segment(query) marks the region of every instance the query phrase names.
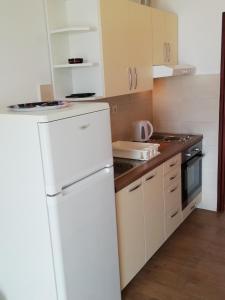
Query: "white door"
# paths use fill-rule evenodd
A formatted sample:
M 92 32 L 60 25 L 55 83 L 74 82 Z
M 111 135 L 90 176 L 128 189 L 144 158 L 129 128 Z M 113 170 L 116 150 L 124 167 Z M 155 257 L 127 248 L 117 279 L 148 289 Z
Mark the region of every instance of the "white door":
M 52 122 L 39 124 L 40 139 L 44 172 L 46 184 L 46 190 L 48 195 L 54 195 L 61 191 L 61 188 L 73 183 L 105 167 L 113 166 L 112 155 L 111 134 L 109 110 L 105 110 L 69 118 L 63 119 Z
M 54 261 L 56 273 L 57 289 L 59 293 L 59 300 L 120 300 L 120 294 L 119 272 L 118 259 L 115 206 L 113 176 L 113 170 L 110 168 L 101 171 L 71 186 L 64 190 L 62 195 L 54 197 L 47 197 L 50 223 L 50 228 L 52 237 Z

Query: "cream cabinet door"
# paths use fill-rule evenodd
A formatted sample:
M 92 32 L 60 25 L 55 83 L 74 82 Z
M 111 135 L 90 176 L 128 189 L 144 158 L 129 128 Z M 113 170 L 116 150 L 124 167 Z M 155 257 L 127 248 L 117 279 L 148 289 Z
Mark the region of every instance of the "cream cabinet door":
M 177 15 L 169 12 L 163 11 L 156 9 L 152 9 L 152 17 L 153 39 L 153 65 L 176 65 L 178 62 L 178 19 Z
M 153 35 L 152 33 L 153 53 L 153 65 L 161 65 L 166 63 L 166 49 L 165 30 L 165 14 L 163 11 L 156 9 L 152 8 L 152 27 Z
M 144 201 L 145 223 L 145 228 L 146 250 L 146 261 L 150 259 L 154 254 L 161 246 L 165 240 L 165 224 L 164 220 L 165 212 L 164 206 L 163 187 L 163 165 L 160 166 L 143 177 L 143 189 Z
M 165 15 L 165 33 L 166 41 L 168 49 L 167 48 L 168 54 L 168 64 L 172 65 L 176 65 L 178 62 L 178 16 L 172 13 L 166 12 Z
M 128 11 L 129 33 L 129 49 L 128 54 L 129 60 L 129 64 L 132 69 L 132 88 L 133 92 L 139 92 L 144 91 L 151 90 L 153 86 L 152 67 L 152 27 L 151 12 L 151 8 L 128 0 Z
M 129 51 L 128 26 L 128 0 L 115 0 L 111 1 L 105 0 L 100 0 L 100 13 L 101 17 L 102 37 L 103 60 L 104 68 L 105 94 L 106 97 L 109 97 L 126 94 L 131 92 L 131 69 L 129 69 L 128 56 Z
M 116 203 L 117 219 L 118 233 L 119 255 L 120 265 L 121 287 L 123 289 L 139 271 L 145 263 L 145 247 L 144 224 L 144 210 L 142 188 L 142 183 L 141 179 L 131 184 L 127 187 L 120 191 L 116 195 Z

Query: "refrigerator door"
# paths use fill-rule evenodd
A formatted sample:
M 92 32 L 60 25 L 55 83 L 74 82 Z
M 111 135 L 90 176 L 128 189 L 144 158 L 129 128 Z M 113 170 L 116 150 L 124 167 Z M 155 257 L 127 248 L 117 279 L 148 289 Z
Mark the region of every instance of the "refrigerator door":
M 117 234 L 115 210 L 114 188 L 113 181 L 113 171 L 111 167 L 100 171 L 84 179 L 65 189 L 61 195 L 47 198 L 54 262 L 57 286 L 59 300 L 119 300 L 121 299 L 120 292 L 117 240 Z
M 109 167 L 113 165 L 112 156 L 111 131 L 109 110 L 103 110 L 101 111 L 95 112 L 83 115 L 59 120 L 47 123 L 39 123 L 39 131 L 45 180 L 46 184 L 46 191 L 48 195 L 54 195 L 60 192 L 62 188 L 79 180 L 105 167 Z

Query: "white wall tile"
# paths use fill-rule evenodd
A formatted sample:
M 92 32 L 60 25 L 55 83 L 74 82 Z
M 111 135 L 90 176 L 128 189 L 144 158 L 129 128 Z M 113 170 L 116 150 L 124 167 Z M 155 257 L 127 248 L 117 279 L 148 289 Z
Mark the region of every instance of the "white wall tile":
M 219 88 L 220 84 L 218 75 L 202 75 L 200 76 L 186 76 L 178 77 L 156 80 L 154 85 L 153 96 L 153 112 L 154 126 L 156 130 L 165 132 L 178 133 L 203 134 L 204 137 L 203 142 L 204 151 L 206 155 L 203 161 L 203 201 L 200 207 L 207 209 L 216 210 L 217 202 L 217 171 L 218 149 L 218 131 L 219 109 Z

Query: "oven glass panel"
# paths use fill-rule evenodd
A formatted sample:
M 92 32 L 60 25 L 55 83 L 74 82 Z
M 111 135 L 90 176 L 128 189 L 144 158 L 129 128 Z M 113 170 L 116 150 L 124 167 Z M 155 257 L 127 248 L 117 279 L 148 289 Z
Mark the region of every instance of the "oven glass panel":
M 182 165 L 182 173 L 183 187 L 182 196 L 183 208 L 184 208 L 197 196 L 200 191 L 201 193 L 202 181 L 202 157 L 197 156 Z

